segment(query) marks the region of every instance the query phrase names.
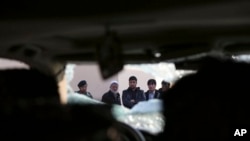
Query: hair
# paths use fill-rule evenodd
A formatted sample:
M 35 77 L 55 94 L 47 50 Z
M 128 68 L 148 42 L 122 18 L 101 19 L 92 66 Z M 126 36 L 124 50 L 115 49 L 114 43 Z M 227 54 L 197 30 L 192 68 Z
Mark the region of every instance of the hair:
M 87 81 L 86 80 L 82 80 L 78 83 L 78 87 L 81 87 L 87 84 Z
M 54 97 L 59 99 L 58 85 L 57 84 L 56 78 L 51 75 L 48 75 L 34 69 L 29 70 L 25 69 L 12 69 L 8 70 L 0 70 L 0 85 L 1 83 L 0 92 L 0 97 L 3 98 L 11 97 L 14 99 L 24 98 L 28 98 L 49 97 Z
M 169 87 L 170 84 L 171 83 L 164 80 L 162 80 L 161 84 L 164 85 L 168 85 Z
M 155 84 L 156 86 L 156 80 L 154 79 L 150 79 L 147 81 L 147 85 L 151 84 Z
M 134 76 L 130 76 L 129 78 L 129 82 L 130 80 L 134 80 L 137 81 L 137 78 Z
M 113 126 L 118 132 L 117 122 L 112 113 L 111 112 L 111 106 L 102 104 L 83 104 L 73 103 L 66 105 L 61 105 L 59 99 L 58 87 L 56 79 L 54 76 L 44 74 L 37 70 L 16 69 L 14 70 L 0 70 L 0 106 L 1 136 L 3 141 L 10 140 L 15 141 L 19 140 L 34 141 L 32 140 L 41 141 L 53 141 L 57 140 L 64 141 L 70 140 L 75 141 L 90 141 L 109 140 L 110 137 L 105 133 Z M 88 122 L 92 120 L 97 125 L 93 126 L 93 122 Z M 80 126 L 82 130 L 78 130 Z

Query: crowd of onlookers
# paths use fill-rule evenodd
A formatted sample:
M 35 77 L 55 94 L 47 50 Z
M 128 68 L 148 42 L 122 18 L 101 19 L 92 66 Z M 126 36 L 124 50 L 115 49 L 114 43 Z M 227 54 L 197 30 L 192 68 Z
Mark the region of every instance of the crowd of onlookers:
M 102 95 L 101 101 L 108 104 L 114 104 L 123 105 L 128 108 L 130 109 L 131 108 L 138 103 L 142 101 L 147 101 L 151 99 L 162 99 L 164 94 L 170 87 L 170 82 L 168 82 L 164 80 L 161 82 L 161 87 L 160 89 L 156 89 L 156 87 L 157 83 L 155 79 L 149 79 L 147 82 L 148 89 L 149 90 L 145 91 L 141 89 L 137 85 L 137 77 L 135 76 L 130 76 L 128 80 L 129 84 L 128 88 L 122 91 L 122 96 L 118 91 L 119 85 L 118 81 L 112 81 L 110 84 L 109 90 Z M 78 86 L 79 90 L 75 92 L 81 94 L 82 94 L 87 96 L 91 98 L 93 98 L 92 94 L 88 91 L 87 92 L 87 87 L 88 85 L 86 80 L 83 80 L 78 83 Z

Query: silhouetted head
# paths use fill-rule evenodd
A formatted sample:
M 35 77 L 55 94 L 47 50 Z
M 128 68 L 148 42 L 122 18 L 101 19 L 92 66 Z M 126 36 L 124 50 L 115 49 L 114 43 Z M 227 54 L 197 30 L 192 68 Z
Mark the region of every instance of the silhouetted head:
M 129 79 L 129 86 L 131 89 L 135 89 L 137 85 L 137 78 L 134 76 L 130 76 Z
M 248 96 L 250 92 L 248 81 L 250 80 L 250 64 L 243 62 L 238 62 L 228 59 L 207 58 L 197 73 L 186 76 L 179 80 L 168 92 L 164 97 L 164 114 L 166 117 L 166 124 L 164 133 L 165 139 L 172 140 L 228 140 L 233 137 L 234 132 L 236 128 L 242 128 L 249 127 L 250 123 L 249 111 L 250 106 Z
M 1 87 L 0 88 L 0 98 L 4 101 L 9 100 L 20 99 L 47 98 L 54 98 L 59 100 L 59 96 L 58 87 L 56 79 L 52 75 L 48 75 L 41 72 L 40 71 L 31 69 L 32 70 L 24 69 L 12 69 L 8 70 L 0 70 L 0 83 Z

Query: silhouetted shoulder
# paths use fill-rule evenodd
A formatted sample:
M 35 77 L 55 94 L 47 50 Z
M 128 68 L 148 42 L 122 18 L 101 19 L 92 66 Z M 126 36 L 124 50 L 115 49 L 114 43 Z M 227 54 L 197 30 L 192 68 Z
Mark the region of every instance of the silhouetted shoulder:
M 176 82 L 176 84 L 169 90 L 167 95 L 164 98 L 164 114 L 168 120 L 167 121 L 164 132 L 167 133 L 166 139 L 183 140 L 220 140 L 218 139 L 227 140 L 232 137 L 232 130 L 239 125 L 250 127 L 250 116 L 247 114 L 249 110 L 250 104 L 248 98 L 247 98 L 250 92 L 248 81 L 250 80 L 250 67 L 249 63 L 237 61 L 230 59 L 208 58 L 204 60 L 202 67 L 196 73 L 185 76 Z

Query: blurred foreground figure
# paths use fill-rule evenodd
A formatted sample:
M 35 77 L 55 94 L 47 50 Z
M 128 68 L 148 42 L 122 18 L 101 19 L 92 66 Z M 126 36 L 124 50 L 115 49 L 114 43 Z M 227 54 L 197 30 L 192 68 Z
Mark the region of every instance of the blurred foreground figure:
M 70 141 L 106 141 L 119 140 L 119 134 L 116 121 L 113 117 L 110 111 L 110 106 L 104 105 L 78 105 L 80 104 L 62 105 L 60 101 L 58 89 L 58 84 L 54 76 L 46 75 L 36 70 L 17 69 L 15 70 L 0 70 L 0 117 L 1 141 Z
M 166 123 L 165 130 L 162 137 L 163 140 L 174 141 L 180 140 L 185 141 L 222 141 L 243 139 L 245 137 L 234 136 L 236 129 L 247 129 L 250 133 L 250 118 L 249 114 L 250 108 L 249 96 L 250 92 L 250 87 L 249 83 L 250 77 L 250 64 L 243 62 L 236 62 L 235 60 L 225 59 L 208 58 L 204 60 L 204 64 L 197 73 L 186 76 L 179 80 L 168 92 L 164 97 L 164 114 L 166 118 Z

